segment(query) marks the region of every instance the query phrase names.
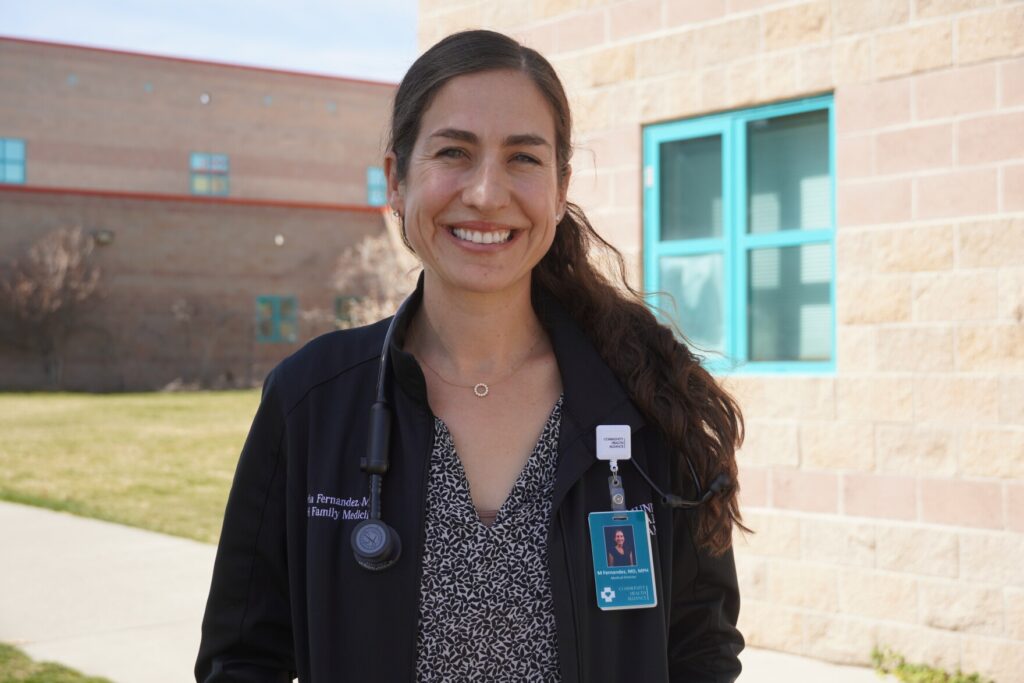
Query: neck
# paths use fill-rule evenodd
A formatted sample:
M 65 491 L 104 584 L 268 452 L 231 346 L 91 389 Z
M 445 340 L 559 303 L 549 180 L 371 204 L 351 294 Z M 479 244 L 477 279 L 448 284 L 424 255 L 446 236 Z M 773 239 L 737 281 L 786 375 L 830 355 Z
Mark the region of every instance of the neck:
M 526 360 L 525 356 L 546 346 L 538 341 L 544 333 L 532 307 L 529 282 L 513 291 L 486 293 L 454 291 L 426 273 L 422 307 L 411 322 L 407 349 L 427 362 L 430 366 L 452 378 L 470 382 L 489 380 Z

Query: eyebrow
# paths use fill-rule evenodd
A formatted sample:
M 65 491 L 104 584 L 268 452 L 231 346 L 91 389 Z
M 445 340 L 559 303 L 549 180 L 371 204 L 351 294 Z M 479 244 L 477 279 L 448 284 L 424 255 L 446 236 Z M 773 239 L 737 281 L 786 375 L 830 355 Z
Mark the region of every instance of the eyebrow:
M 525 133 L 523 134 L 514 134 L 506 137 L 503 144 L 508 147 L 525 146 L 541 146 L 550 148 L 551 144 L 543 137 L 535 134 Z M 451 139 L 473 144 L 477 144 L 480 141 L 477 135 L 469 131 L 452 128 L 443 128 L 431 134 L 429 138 L 444 138 Z

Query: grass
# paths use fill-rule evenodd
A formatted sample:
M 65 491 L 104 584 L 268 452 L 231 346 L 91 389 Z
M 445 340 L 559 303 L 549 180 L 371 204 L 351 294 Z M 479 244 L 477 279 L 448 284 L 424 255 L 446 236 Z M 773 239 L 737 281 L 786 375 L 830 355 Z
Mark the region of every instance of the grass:
M 61 665 L 49 662 L 36 662 L 16 647 L 0 643 L 0 683 L 110 683 L 109 679 L 84 675 L 74 670 Z
M 77 394 L 0 394 L 0 499 L 50 508 L 208 542 L 217 542 L 223 511 L 238 455 L 259 400 L 258 390 L 242 391 L 99 395 Z
M 902 683 L 994 683 L 989 679 L 983 678 L 977 673 L 965 674 L 958 669 L 954 674 L 930 665 L 918 663 L 908 663 L 903 656 L 887 648 L 883 649 L 875 648 L 872 652 L 872 663 L 878 675 L 891 674 Z

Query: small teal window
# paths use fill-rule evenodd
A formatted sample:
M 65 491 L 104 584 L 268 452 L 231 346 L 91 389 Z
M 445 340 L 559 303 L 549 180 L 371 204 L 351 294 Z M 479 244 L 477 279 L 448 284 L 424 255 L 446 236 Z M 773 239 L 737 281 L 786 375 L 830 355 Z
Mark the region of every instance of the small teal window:
M 386 203 L 386 181 L 383 169 L 379 167 L 368 167 L 366 172 L 367 192 L 367 203 L 371 206 L 384 206 Z
M 834 124 L 832 98 L 827 96 L 651 126 L 644 128 L 644 288 L 664 295 L 655 303 L 677 325 L 712 370 L 771 372 L 833 372 L 835 350 L 835 254 Z
M 292 296 L 268 296 L 257 296 L 256 307 L 256 341 L 264 343 L 288 343 L 296 341 L 298 330 L 298 308 L 297 299 Z
M 335 319 L 337 323 L 346 323 L 351 322 L 351 306 L 355 303 L 359 301 L 361 297 L 350 295 L 340 295 L 335 297 Z
M 24 140 L 13 138 L 0 138 L 0 183 L 11 184 L 25 184 L 26 145 Z
M 229 157 L 225 154 L 204 153 L 194 152 L 190 154 L 191 194 L 202 195 L 225 196 L 229 194 Z

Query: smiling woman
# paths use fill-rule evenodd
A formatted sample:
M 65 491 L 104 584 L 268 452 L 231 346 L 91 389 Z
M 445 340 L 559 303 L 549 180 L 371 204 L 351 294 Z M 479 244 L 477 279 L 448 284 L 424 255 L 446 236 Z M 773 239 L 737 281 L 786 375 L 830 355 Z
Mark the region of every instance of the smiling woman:
M 198 681 L 261 680 L 383 680 L 453 681 L 493 679 L 552 681 L 731 681 L 739 674 L 738 594 L 729 538 L 738 522 L 735 451 L 743 429 L 737 406 L 626 283 L 621 255 L 597 235 L 581 211 L 566 200 L 571 173 L 571 120 L 566 95 L 552 67 L 541 55 L 496 32 L 470 31 L 445 38 L 415 61 L 396 93 L 386 164 L 389 202 L 424 269 L 418 287 L 391 320 L 317 339 L 272 371 L 240 461 L 225 519 L 196 671 Z M 594 454 L 600 426 L 617 425 L 631 466 L 609 476 Z M 602 515 L 618 520 L 622 541 L 607 552 Z M 593 265 L 602 249 L 620 265 L 614 282 Z M 608 611 L 617 594 L 603 574 L 613 564 L 623 597 Z M 327 500 L 354 501 L 343 509 Z

